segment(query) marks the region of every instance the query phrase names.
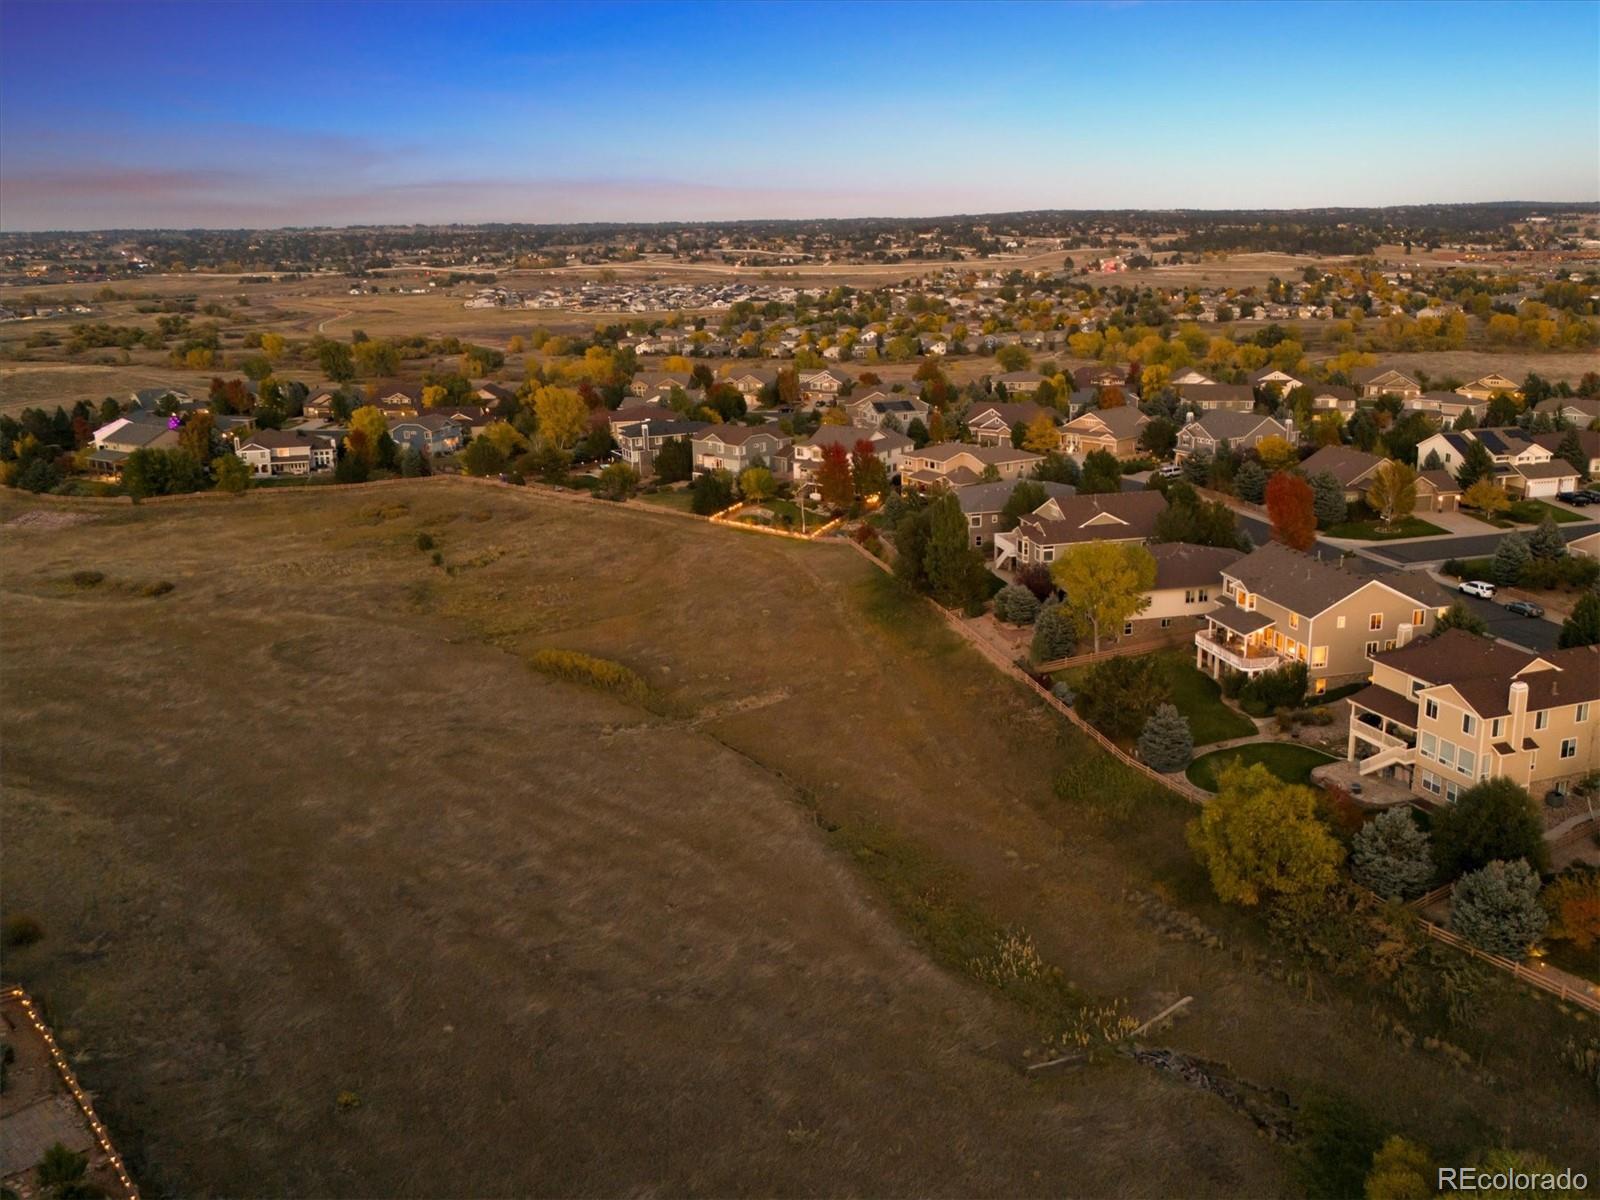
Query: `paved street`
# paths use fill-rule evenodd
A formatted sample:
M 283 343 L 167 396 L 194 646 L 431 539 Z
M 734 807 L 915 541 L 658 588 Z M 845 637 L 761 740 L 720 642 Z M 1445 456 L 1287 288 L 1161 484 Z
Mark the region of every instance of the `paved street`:
M 1525 617 L 1510 613 L 1498 602 L 1458 593 L 1454 596 L 1486 623 L 1492 636 L 1515 644 L 1536 653 L 1556 650 L 1561 627 L 1559 623 L 1546 619 Z
M 1359 551 L 1366 556 L 1403 566 L 1439 562 L 1452 558 L 1486 557 L 1493 554 L 1501 539 L 1513 530 L 1502 532 L 1391 543 L 1373 543 L 1365 546 Z M 1586 521 L 1566 524 L 1559 527 L 1564 538 L 1569 541 L 1600 529 L 1600 523 Z M 1531 532 L 1531 526 L 1520 530 L 1525 533 Z

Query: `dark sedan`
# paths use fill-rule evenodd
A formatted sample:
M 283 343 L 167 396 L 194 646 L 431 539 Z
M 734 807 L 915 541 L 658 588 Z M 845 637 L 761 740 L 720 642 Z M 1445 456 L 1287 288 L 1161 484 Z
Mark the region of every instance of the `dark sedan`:
M 1543 607 L 1533 602 L 1519 599 L 1508 602 L 1505 606 L 1507 611 L 1524 617 L 1537 618 L 1543 617 L 1545 612 Z

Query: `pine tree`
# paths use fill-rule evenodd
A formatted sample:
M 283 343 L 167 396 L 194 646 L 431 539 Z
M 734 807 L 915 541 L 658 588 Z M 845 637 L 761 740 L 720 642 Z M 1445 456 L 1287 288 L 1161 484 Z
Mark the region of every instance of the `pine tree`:
M 1520 859 L 1509 862 L 1497 861 L 1460 878 L 1452 893 L 1450 921 L 1452 930 L 1482 950 L 1517 960 L 1524 958 L 1530 948 L 1544 933 L 1549 918 L 1538 900 L 1539 877 L 1526 861 Z
M 1145 725 L 1137 744 L 1140 758 L 1154 770 L 1165 773 L 1183 770 L 1190 762 L 1193 752 L 1193 739 L 1187 719 L 1169 702 L 1158 706 Z
M 1402 805 L 1385 811 L 1366 825 L 1355 835 L 1352 845 L 1351 869 L 1356 880 L 1380 895 L 1390 899 L 1406 899 L 1421 893 L 1434 872 L 1429 838 L 1413 819 L 1407 806 Z
M 1011 584 L 1002 589 L 994 597 L 994 613 L 998 619 L 1020 625 L 1032 624 L 1040 612 L 1040 602 L 1031 590 L 1018 584 Z
M 1569 429 L 1564 435 L 1555 452 L 1555 457 L 1567 461 L 1581 477 L 1588 477 L 1588 459 L 1584 453 L 1579 435 L 1576 430 Z
M 1312 477 L 1310 481 L 1313 492 L 1313 506 L 1319 528 L 1325 529 L 1341 523 L 1345 520 L 1347 508 L 1343 487 L 1331 472 L 1323 471 Z
M 1070 616 L 1057 602 L 1043 606 L 1034 622 L 1034 635 L 1030 649 L 1031 658 L 1036 663 L 1052 662 L 1072 655 L 1077 645 L 1077 633 Z
M 1519 533 L 1511 533 L 1502 539 L 1492 559 L 1492 571 L 1495 582 L 1503 586 L 1515 585 L 1520 579 L 1523 571 L 1532 560 L 1532 555 L 1527 538 Z
M 1553 517 L 1547 516 L 1528 538 L 1528 547 L 1534 559 L 1552 560 L 1564 557 L 1566 553 L 1566 544 Z
M 1559 639 L 1559 645 L 1562 649 L 1600 644 L 1600 593 L 1590 591 L 1580 598 L 1569 617 L 1564 621 Z
M 1239 468 L 1234 477 L 1234 489 L 1239 498 L 1254 504 L 1259 504 L 1263 500 L 1267 484 L 1267 476 L 1261 465 L 1254 460 L 1247 460 Z
M 968 521 L 955 495 L 947 493 L 929 505 L 929 533 L 925 556 L 925 568 L 930 594 L 946 607 L 968 607 L 981 602 L 985 594 L 986 569 L 979 553 L 971 544 Z

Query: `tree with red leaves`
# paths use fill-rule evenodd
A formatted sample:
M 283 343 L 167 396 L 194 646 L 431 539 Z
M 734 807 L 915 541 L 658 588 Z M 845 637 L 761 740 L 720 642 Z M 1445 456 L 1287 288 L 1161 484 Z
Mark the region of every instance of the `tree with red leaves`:
M 1303 478 L 1280 470 L 1273 475 L 1267 486 L 1265 499 L 1275 538 L 1287 545 L 1301 551 L 1308 551 L 1314 546 L 1317 527 L 1313 489 Z
M 823 447 L 822 460 L 816 472 L 815 480 L 824 506 L 836 510 L 847 509 L 853 502 L 855 493 L 850 456 L 843 446 L 836 442 Z

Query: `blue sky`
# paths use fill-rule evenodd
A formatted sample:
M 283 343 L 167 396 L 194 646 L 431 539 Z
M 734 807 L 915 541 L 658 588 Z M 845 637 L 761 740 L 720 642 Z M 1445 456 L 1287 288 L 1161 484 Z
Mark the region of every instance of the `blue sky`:
M 381 222 L 643 220 L 934 214 L 1040 208 L 1141 207 L 1290 207 L 1518 199 L 1600 199 L 1600 3 L 1182 4 L 775 4 L 87 3 L 0 2 L 0 228 L 220 227 Z

